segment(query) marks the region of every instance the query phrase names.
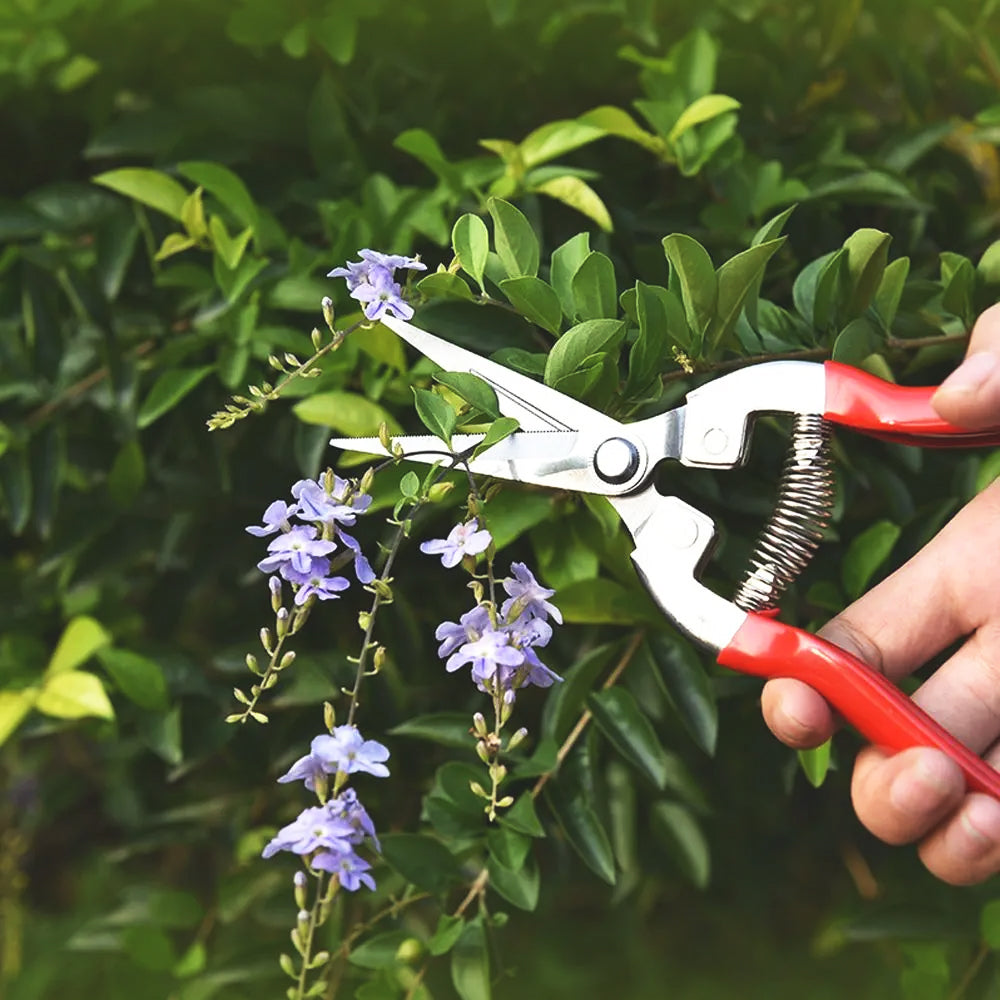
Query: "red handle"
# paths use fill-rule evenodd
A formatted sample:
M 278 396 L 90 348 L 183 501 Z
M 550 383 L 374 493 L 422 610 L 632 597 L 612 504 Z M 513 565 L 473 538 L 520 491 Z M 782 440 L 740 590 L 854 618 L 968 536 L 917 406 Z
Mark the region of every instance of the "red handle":
M 741 672 L 769 678 L 795 678 L 810 685 L 869 741 L 888 750 L 897 751 L 915 746 L 929 746 L 943 750 L 961 766 L 969 789 L 986 793 L 1000 799 L 1000 774 L 952 736 L 883 675 L 840 648 L 814 635 L 779 622 L 765 615 L 750 613 L 729 644 L 718 656 L 718 663 Z
M 946 422 L 937 415 L 929 403 L 937 387 L 905 387 L 896 385 L 853 367 L 836 362 L 824 362 L 826 393 L 825 417 L 832 422 L 857 429 L 876 437 L 908 444 L 930 447 L 1000 445 L 1000 427 L 979 431 L 971 431 Z

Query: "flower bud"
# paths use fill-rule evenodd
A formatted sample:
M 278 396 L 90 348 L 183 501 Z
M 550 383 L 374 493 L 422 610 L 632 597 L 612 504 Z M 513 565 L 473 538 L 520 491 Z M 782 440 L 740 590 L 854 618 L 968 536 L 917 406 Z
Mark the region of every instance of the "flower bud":
M 507 748 L 509 750 L 513 750 L 524 741 L 528 734 L 528 730 L 522 726 L 510 737 Z
M 497 803 L 497 808 L 508 808 L 513 804 L 514 800 L 513 796 L 508 795 L 500 799 Z
M 476 712 L 473 717 L 473 722 L 474 732 L 481 737 L 486 735 L 488 731 L 487 725 L 484 717 L 481 712 Z
M 284 637 L 288 632 L 290 621 L 290 615 L 288 609 L 284 607 L 280 607 L 276 613 L 276 631 L 279 639 Z
M 485 799 L 489 799 L 490 797 L 481 784 L 475 781 L 470 781 L 470 788 L 476 796 Z
M 252 653 L 247 653 L 245 658 L 245 662 L 248 669 L 251 672 L 259 676 L 261 672 L 259 667 L 257 658 Z
M 398 961 L 408 963 L 415 961 L 421 956 L 423 949 L 421 942 L 417 939 L 412 937 L 404 940 L 398 948 L 395 956 Z
M 324 714 L 324 724 L 329 732 L 332 732 L 336 725 L 335 710 L 331 702 L 324 702 L 323 710 Z
M 296 654 L 294 650 L 289 650 L 283 654 L 278 665 L 278 670 L 283 670 L 292 665 L 296 657 Z
M 272 611 L 277 612 L 281 606 L 282 600 L 282 583 L 281 578 L 275 575 L 270 577 L 268 581 L 268 585 L 271 596 L 271 601 Z
M 272 642 L 271 634 L 269 629 L 265 627 L 260 630 L 259 636 L 262 646 L 269 656 L 273 653 L 274 649 Z
M 454 487 L 454 483 L 446 481 L 433 484 L 428 490 L 427 495 L 430 502 L 437 502 L 445 498 L 451 492 Z
M 373 668 L 375 672 L 380 671 L 386 659 L 386 648 L 380 645 L 376 649 L 373 655 Z
M 307 888 L 308 880 L 306 875 L 302 870 L 295 873 L 293 880 L 295 902 L 300 911 L 305 910 L 307 903 Z
M 375 476 L 375 471 L 373 467 L 369 467 L 365 472 L 362 477 L 359 484 L 358 489 L 359 494 L 367 494 L 370 490 L 373 484 Z
M 484 763 L 489 764 L 490 760 L 488 746 L 484 740 L 479 740 L 476 744 L 476 752 L 479 757 Z
M 334 321 L 335 317 L 334 308 L 334 304 L 331 298 L 327 296 L 322 299 L 321 306 L 324 320 L 332 333 L 334 330 Z
M 378 440 L 387 451 L 391 451 L 391 445 L 392 441 L 389 429 L 387 424 L 384 422 L 379 425 L 378 432 Z

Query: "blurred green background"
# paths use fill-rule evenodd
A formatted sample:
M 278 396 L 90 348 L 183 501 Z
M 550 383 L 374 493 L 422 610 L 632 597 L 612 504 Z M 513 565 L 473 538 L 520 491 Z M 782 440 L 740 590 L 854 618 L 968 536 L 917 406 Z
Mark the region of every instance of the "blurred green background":
M 412 0 L 202 0 L 0 0 L 0 483 L 5 521 L 0 578 L 0 991 L 12 1000 L 73 996 L 236 1000 L 281 995 L 276 959 L 294 917 L 288 865 L 258 860 L 261 838 L 295 813 L 291 797 L 273 781 L 320 727 L 319 703 L 345 681 L 360 596 L 313 623 L 293 680 L 276 695 L 267 728 L 225 727 L 232 687 L 268 607 L 244 526 L 323 460 L 328 427 L 298 419 L 286 401 L 224 433 L 207 434 L 205 418 L 266 373 L 267 355 L 291 349 L 305 358 L 323 294 L 350 313 L 344 290 L 322 276 L 367 246 L 448 265 L 452 223 L 496 194 L 521 206 L 549 251 L 583 229 L 628 280 L 666 280 L 661 237 L 687 232 L 721 261 L 747 246 L 759 226 L 796 203 L 761 295 L 789 312 L 805 292 L 795 276 L 864 226 L 892 235 L 891 257 L 911 260 L 896 321 L 834 349 L 845 326 L 794 324 L 760 342 L 762 354 L 807 349 L 929 384 L 953 366 L 975 313 L 996 296 L 1000 229 L 1000 13 L 995 2 L 897 0 Z M 910 851 L 876 844 L 852 817 L 847 789 L 854 736 L 838 736 L 831 773 L 818 789 L 761 724 L 755 682 L 729 677 L 671 637 L 700 698 L 700 732 L 647 667 L 629 672 L 627 682 L 684 777 L 671 792 L 684 821 L 666 831 L 653 820 L 658 794 L 591 733 L 579 755 L 615 851 L 616 888 L 596 878 L 540 803 L 548 836 L 536 846 L 543 887 L 534 913 L 512 909 L 491 953 L 497 998 L 968 998 L 1000 995 L 1000 924 L 994 883 L 957 891 L 934 882 Z M 935 456 L 851 440 L 838 453 L 842 476 L 835 534 L 788 603 L 790 617 L 814 625 L 922 544 L 954 509 L 1000 472 L 991 455 Z M 463 588 L 409 555 L 401 563 L 399 599 L 385 626 L 391 661 L 364 708 L 364 729 L 372 738 L 423 712 L 476 710 L 476 696 L 444 675 L 434 654 L 433 625 L 464 608 Z M 543 580 L 590 585 L 614 560 L 572 499 L 515 498 L 507 520 L 512 555 L 540 561 Z M 724 484 L 693 472 L 682 486 L 729 528 L 714 578 L 734 577 L 770 500 L 783 440 L 765 432 L 758 465 Z M 438 766 L 475 755 L 437 742 L 388 736 L 396 764 L 392 789 L 369 789 L 365 802 L 382 831 L 416 830 Z M 411 377 L 379 346 L 345 348 L 324 374 L 324 386 L 369 396 L 405 421 Z M 100 622 L 73 655 L 98 686 L 89 703 L 27 711 L 69 623 Z M 124 167 L 155 168 L 192 191 L 199 184 L 222 232 L 165 210 L 146 189 L 127 199 L 91 178 Z M 606 105 L 627 111 L 651 139 L 613 133 L 525 161 L 521 142 L 538 128 Z M 551 666 L 567 674 L 596 648 L 650 622 L 609 623 L 579 603 L 552 647 Z M 678 112 L 706 93 L 728 95 L 733 106 L 671 141 Z M 427 967 L 428 995 L 455 996 L 446 960 Z M 547 733 L 541 698 L 524 697 L 526 726 Z M 850 544 L 874 522 L 889 524 L 878 550 Z M 701 359 L 707 369 L 753 352 L 745 342 Z M 569 566 L 551 550 L 556 530 L 570 531 L 564 551 L 590 553 Z M 434 917 L 415 910 L 400 926 L 419 939 Z M 507 328 L 483 328 L 483 348 L 502 346 Z M 365 903 L 351 899 L 338 919 L 348 928 Z M 352 996 L 363 980 L 352 970 L 337 996 Z M 443 310 L 440 322 L 467 326 L 469 314 Z M 422 531 L 439 534 L 446 519 L 433 514 Z M 191 246 L 165 253 L 171 232 Z

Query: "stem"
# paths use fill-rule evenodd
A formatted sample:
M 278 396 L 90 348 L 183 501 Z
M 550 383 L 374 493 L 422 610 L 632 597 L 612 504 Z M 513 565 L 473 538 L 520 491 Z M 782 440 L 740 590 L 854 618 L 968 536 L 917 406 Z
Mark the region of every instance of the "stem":
M 312 947 L 324 893 L 323 888 L 323 876 L 321 872 L 317 877 L 317 883 L 313 903 L 311 908 L 306 939 L 303 943 L 303 949 L 300 955 L 302 963 L 296 987 L 296 997 L 300 1000 L 305 996 L 305 983 L 310 964 Z
M 556 766 L 539 776 L 530 793 L 533 800 L 537 798 L 547 783 L 558 771 L 561 765 L 585 730 L 593 717 L 589 709 L 585 709 L 572 730 L 558 750 L 556 760 Z M 602 690 L 607 690 L 615 684 L 634 657 L 645 636 L 644 631 L 640 630 L 633 634 L 628 646 L 602 686 Z
M 831 347 L 811 347 L 786 352 L 758 355 L 751 355 L 720 362 L 695 362 L 693 371 L 689 372 L 682 370 L 670 372 L 663 376 L 662 381 L 666 384 L 689 377 L 693 374 L 724 373 L 741 369 L 748 366 L 768 361 L 785 360 L 808 360 L 828 357 L 831 352 Z M 888 337 L 885 342 L 886 347 L 893 350 L 910 351 L 929 347 L 959 343 L 967 340 L 969 334 L 965 332 L 956 334 L 943 334 L 911 339 Z
M 947 1000 L 959 1000 L 971 985 L 979 971 L 983 963 L 990 953 L 990 947 L 983 942 L 977 951 L 973 959 L 955 988 L 948 996 Z

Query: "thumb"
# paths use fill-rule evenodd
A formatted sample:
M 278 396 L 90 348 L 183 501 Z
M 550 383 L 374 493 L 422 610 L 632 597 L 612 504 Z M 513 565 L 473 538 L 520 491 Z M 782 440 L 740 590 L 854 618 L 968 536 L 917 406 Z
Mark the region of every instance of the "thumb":
M 984 311 L 973 327 L 966 359 L 942 384 L 932 399 L 932 405 L 942 418 L 955 425 L 973 430 L 997 425 L 1000 421 L 1000 303 Z

